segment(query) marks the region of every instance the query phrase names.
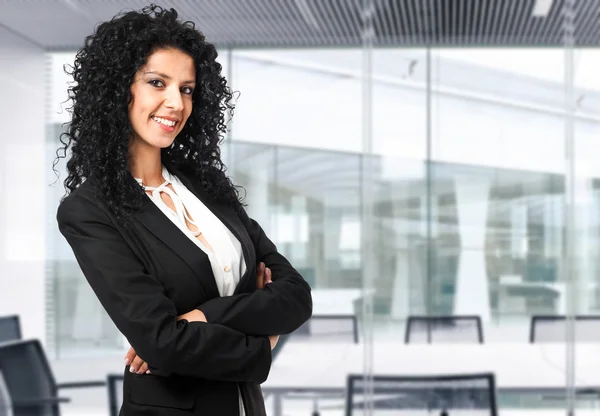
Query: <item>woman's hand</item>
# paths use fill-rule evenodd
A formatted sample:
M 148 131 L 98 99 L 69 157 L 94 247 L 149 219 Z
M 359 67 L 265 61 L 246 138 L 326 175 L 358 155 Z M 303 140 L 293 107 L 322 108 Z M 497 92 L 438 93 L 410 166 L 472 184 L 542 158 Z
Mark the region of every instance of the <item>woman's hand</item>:
M 182 315 L 178 316 L 178 320 L 186 319 L 189 322 L 207 322 L 206 318 L 204 314 L 201 310 L 197 309 L 195 309 L 191 311 Z
M 273 350 L 277 344 L 279 339 L 279 335 L 273 335 L 268 337 L 270 342 L 271 348 L 271 350 Z
M 131 364 L 129 371 L 133 373 L 140 374 L 147 373 L 145 374 L 150 374 L 150 370 L 148 368 L 148 364 L 141 359 L 136 353 L 132 346 L 126 354 L 125 359 L 125 365 Z
M 125 365 L 131 363 L 130 368 L 130 372 L 138 374 L 150 374 L 151 372 L 148 368 L 148 364 L 140 357 L 136 353 L 132 346 L 130 348 L 125 357 Z M 178 316 L 178 320 L 186 319 L 189 322 L 207 322 L 204 313 L 197 309 L 195 309 L 187 313 Z
M 257 272 L 256 283 L 257 289 L 262 289 L 268 284 L 272 283 L 271 274 L 271 270 L 262 262 L 260 262 L 257 267 Z M 273 350 L 277 344 L 279 339 L 279 335 L 271 335 L 273 336 L 268 336 L 270 343 L 271 350 Z
M 263 289 L 267 284 L 272 283 L 271 276 L 271 270 L 266 266 L 264 262 L 260 262 L 257 267 L 256 285 L 257 289 Z

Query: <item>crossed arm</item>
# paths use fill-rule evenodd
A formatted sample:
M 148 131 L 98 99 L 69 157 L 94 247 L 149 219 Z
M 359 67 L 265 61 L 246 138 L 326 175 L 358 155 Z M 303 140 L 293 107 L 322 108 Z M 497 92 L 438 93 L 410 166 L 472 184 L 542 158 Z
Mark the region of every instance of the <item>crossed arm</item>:
M 306 321 L 312 315 L 312 301 L 310 287 L 284 257 L 277 252 L 276 248 L 257 222 L 249 218 L 244 209 L 239 207 L 238 215 L 251 238 L 256 252 L 256 258 L 260 262 L 257 271 L 256 292 L 211 299 L 193 310 L 179 317 L 188 321 L 216 323 L 249 335 L 268 336 L 273 350 L 277 342 L 278 335 L 292 332 Z M 126 355 L 125 360 L 130 363 L 130 371 L 140 374 L 152 371 L 134 349 L 130 348 Z
M 130 347 L 125 356 L 125 365 L 130 365 L 129 370 L 137 374 L 150 374 L 149 364 L 142 359 L 136 352 L 133 347 Z M 271 271 L 261 262 L 257 268 L 256 284 L 257 290 L 262 290 L 268 284 L 272 283 Z M 207 323 L 206 315 L 199 309 L 195 309 L 187 313 L 178 316 L 178 320 L 185 320 L 189 322 L 202 322 Z M 279 339 L 279 335 L 269 335 L 270 347 L 272 351 L 275 347 Z
M 238 214 L 254 243 L 257 261 L 265 263 L 274 282 L 254 292 L 209 300 L 187 314 L 178 316 L 174 304 L 165 294 L 161 283 L 143 267 L 105 212 L 84 195 L 64 200 L 57 213 L 59 229 L 71 247 L 84 275 L 103 306 L 117 327 L 127 338 L 137 354 L 151 364 L 150 370 L 159 375 L 178 374 L 225 381 L 247 381 L 261 383 L 265 381 L 270 370 L 273 341 L 269 336 L 291 332 L 308 319 L 312 312 L 310 287 L 279 253 L 258 225 L 247 217 L 242 208 Z

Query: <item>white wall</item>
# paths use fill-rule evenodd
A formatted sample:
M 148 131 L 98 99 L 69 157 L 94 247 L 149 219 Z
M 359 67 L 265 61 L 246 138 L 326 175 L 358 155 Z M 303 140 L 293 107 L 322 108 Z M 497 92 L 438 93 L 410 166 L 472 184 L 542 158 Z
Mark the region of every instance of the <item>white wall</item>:
M 21 316 L 24 337 L 35 337 L 45 341 L 45 212 L 44 207 L 46 170 L 51 166 L 45 155 L 45 56 L 44 51 L 0 27 L 0 77 L 2 84 L 0 95 L 0 183 L 2 190 L 0 201 L 0 315 L 17 314 Z
M 72 85 L 72 77 L 65 73 L 64 69 L 64 65 L 73 65 L 75 57 L 75 52 L 63 52 L 59 53 L 52 53 L 50 56 L 50 62 L 52 78 L 51 87 L 49 90 L 50 95 L 49 100 L 49 107 L 48 121 L 51 123 L 57 123 L 62 124 L 70 121 L 70 114 L 66 109 L 72 105 L 71 101 L 66 101 L 68 97 L 67 88 Z

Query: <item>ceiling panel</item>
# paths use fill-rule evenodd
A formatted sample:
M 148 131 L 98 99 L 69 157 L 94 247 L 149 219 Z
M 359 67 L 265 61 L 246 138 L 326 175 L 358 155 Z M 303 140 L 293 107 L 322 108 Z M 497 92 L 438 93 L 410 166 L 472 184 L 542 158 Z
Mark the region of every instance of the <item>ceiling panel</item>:
M 372 16 L 375 46 L 484 46 L 527 46 L 532 45 L 559 46 L 563 44 L 564 0 L 554 0 L 547 16 L 537 17 L 532 14 L 536 0 L 372 0 L 373 6 L 366 12 L 362 11 L 363 0 L 167 0 L 159 3 L 165 7 L 176 7 L 183 19 L 193 21 L 211 42 L 225 46 L 261 48 L 295 47 L 360 46 L 362 42 L 363 16 Z M 139 9 L 149 3 L 139 0 L 4 0 L 0 5 L 0 24 L 49 50 L 78 49 L 86 35 L 92 33 L 96 24 L 106 20 L 123 10 Z M 576 43 L 581 46 L 600 46 L 599 26 L 599 0 L 577 0 L 573 13 Z

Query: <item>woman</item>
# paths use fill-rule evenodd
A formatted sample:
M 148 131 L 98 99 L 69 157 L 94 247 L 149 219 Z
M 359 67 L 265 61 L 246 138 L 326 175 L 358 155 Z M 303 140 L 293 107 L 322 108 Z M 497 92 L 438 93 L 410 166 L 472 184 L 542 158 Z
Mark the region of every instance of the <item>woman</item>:
M 280 253 L 255 221 L 248 217 L 220 159 L 219 143 L 225 130 L 224 111 L 232 111 L 231 94 L 216 59 L 216 50 L 191 24 L 178 21 L 176 11 L 150 6 L 139 12 L 128 12 L 100 25 L 77 54 L 71 73 L 76 83 L 68 89 L 73 102 L 72 121 L 62 139 L 64 155 L 71 148 L 65 183 L 68 195 L 62 201 L 56 213 L 60 231 L 68 241 L 85 276 L 106 311 L 132 347 L 126 358 L 121 415 L 265 415 L 265 408 L 259 384 L 266 380 L 271 364 L 271 351 L 280 335 L 292 332 L 312 316 L 311 288 Z

